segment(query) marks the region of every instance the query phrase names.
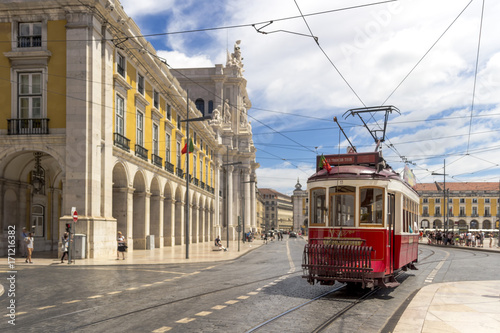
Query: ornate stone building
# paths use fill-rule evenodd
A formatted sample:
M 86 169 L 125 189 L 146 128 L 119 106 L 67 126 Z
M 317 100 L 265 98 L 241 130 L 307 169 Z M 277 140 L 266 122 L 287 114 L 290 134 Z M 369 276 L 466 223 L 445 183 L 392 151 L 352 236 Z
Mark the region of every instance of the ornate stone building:
M 0 254 L 6 254 L 8 230 L 15 229 L 18 236 L 23 226 L 35 233 L 37 251 L 59 251 L 58 243 L 67 223 L 72 223 L 71 208 L 75 207 L 79 217 L 72 230 L 85 238 L 85 257 L 107 257 L 116 255 L 116 234 L 119 229 L 127 238 L 129 251 L 202 242 L 211 242 L 217 234 L 224 235 L 223 228 L 234 237 L 235 216 L 244 216 L 248 228 L 255 228 L 255 194 L 250 189 L 255 177 L 255 149 L 252 142 L 251 128 L 246 117 L 251 104 L 247 96 L 240 49 L 229 55 L 226 66 L 217 65 L 212 69 L 214 86 L 211 94 L 204 95 L 179 82 L 149 42 L 141 36 L 141 31 L 116 0 L 5 0 L 0 3 L 0 76 L 0 97 L 3 107 L 0 111 L 0 224 L 3 235 L 0 239 Z M 213 110 L 214 120 L 190 122 L 187 134 L 186 119 L 201 118 L 210 108 L 211 99 L 220 112 Z M 193 153 L 181 154 L 188 136 L 193 139 Z M 203 98 L 208 104 L 201 105 L 197 98 Z M 222 204 L 227 196 L 230 204 Z

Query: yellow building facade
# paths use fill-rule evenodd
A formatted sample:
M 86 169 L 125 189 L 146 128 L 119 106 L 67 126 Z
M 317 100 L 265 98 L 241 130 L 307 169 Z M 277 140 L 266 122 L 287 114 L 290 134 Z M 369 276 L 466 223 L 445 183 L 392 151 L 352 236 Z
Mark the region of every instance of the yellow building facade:
M 425 183 L 416 185 L 416 189 L 420 195 L 420 228 L 447 229 L 464 230 L 473 229 L 480 229 L 485 230 L 494 229 L 498 229 L 498 204 L 500 196 L 500 184 L 492 182 L 464 183 L 447 182 L 446 184 L 440 183 Z
M 0 88 L 0 100 L 3 106 L 0 110 L 0 222 L 3 234 L 14 228 L 19 236 L 23 226 L 35 233 L 38 251 L 58 251 L 60 239 L 69 222 L 74 233 L 82 239 L 81 255 L 90 258 L 113 256 L 116 252 L 116 234 L 119 230 L 126 236 L 130 251 L 211 241 L 226 228 L 234 229 L 232 221 L 224 222 L 221 193 L 221 173 L 226 145 L 216 133 L 221 126 L 217 119 L 190 121 L 186 132 L 187 120 L 212 116 L 198 107 L 148 41 L 142 37 L 139 29 L 116 1 L 65 0 L 59 1 L 3 1 L 0 5 Z M 254 176 L 255 160 L 254 149 L 242 157 L 235 146 L 231 157 L 247 166 L 249 176 Z M 228 102 L 228 113 L 241 111 L 237 103 L 242 97 L 236 96 Z M 188 137 L 193 141 L 193 152 L 182 154 Z M 7 244 L 4 237 L 0 241 L 0 253 L 6 254 Z M 249 207 L 247 214 L 250 228 L 256 226 Z M 229 63 L 223 68 L 238 69 L 238 64 Z M 72 215 L 75 209 L 78 217 L 76 224 Z M 232 135 L 230 125 L 226 137 Z M 248 98 L 243 88 L 242 94 Z M 251 128 L 247 136 L 251 138 Z

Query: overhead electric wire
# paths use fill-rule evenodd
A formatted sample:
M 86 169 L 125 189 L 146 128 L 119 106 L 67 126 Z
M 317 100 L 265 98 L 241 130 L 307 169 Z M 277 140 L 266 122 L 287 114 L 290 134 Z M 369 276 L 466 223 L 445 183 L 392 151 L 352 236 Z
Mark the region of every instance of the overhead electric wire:
M 363 101 L 357 93 L 344 76 L 333 62 L 326 52 L 324 50 L 320 44 L 318 39 L 313 33 L 309 26 L 305 17 L 302 13 L 300 8 L 296 0 L 294 0 L 295 3 L 299 12 L 305 23 L 309 31 L 311 36 L 314 40 L 316 43 L 318 47 L 326 58 L 346 84 L 361 103 L 362 105 L 366 107 L 365 103 Z
M 438 38 L 424 54 L 417 62 L 414 67 L 410 70 L 402 80 L 389 95 L 380 105 L 384 105 L 409 76 L 423 60 L 427 55 L 441 39 L 454 24 L 458 19 L 465 11 L 474 0 L 470 0 L 470 1 L 465 7 Z
M 469 134 L 467 146 L 467 151 L 469 150 L 470 142 L 470 134 L 472 127 L 472 118 L 474 110 L 475 95 L 477 79 L 478 68 L 480 49 L 481 43 L 482 27 L 483 23 L 484 11 L 485 0 L 483 0 L 482 5 L 481 16 L 479 30 L 478 43 L 477 48 L 476 61 L 475 68 L 474 81 L 472 94 L 471 109 L 470 113 L 469 130 Z

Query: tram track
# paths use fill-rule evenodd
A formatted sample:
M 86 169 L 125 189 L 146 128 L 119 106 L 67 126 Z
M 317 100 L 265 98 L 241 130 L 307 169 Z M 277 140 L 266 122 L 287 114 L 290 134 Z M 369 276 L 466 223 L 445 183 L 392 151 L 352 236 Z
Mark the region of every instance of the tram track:
M 347 312 L 370 297 L 378 292 L 382 288 L 376 287 L 373 289 L 368 290 L 354 300 L 344 298 L 340 298 L 335 300 L 330 299 L 328 300 L 343 304 L 348 303 L 347 305 L 343 306 L 337 311 L 331 315 L 312 331 L 310 332 L 319 333 L 325 331 L 328 327 Z M 345 290 L 348 288 L 347 284 L 344 284 L 302 303 L 291 308 L 257 325 L 246 331 L 246 333 L 258 332 L 258 331 L 262 330 L 272 323 L 292 314 L 294 312 L 304 308 L 313 303 L 326 298 L 332 294 L 338 292 Z M 405 272 L 401 272 L 395 277 L 397 278 L 407 273 Z
M 71 328 L 62 332 L 72 332 L 90 327 L 113 320 L 118 320 L 130 315 L 138 314 L 147 311 L 182 302 L 194 300 L 201 297 L 208 296 L 238 288 L 248 287 L 251 285 L 277 279 L 285 276 L 289 276 L 302 273 L 298 270 L 293 272 L 268 277 L 222 288 L 181 298 L 155 304 L 133 310 L 120 313 L 110 317 L 104 318 Z M 47 316 L 42 319 L 37 319 L 36 322 L 25 320 L 19 326 L 31 326 L 36 323 L 46 322 L 62 317 L 77 313 L 96 310 L 104 306 L 108 308 L 110 307 L 119 308 L 122 303 L 119 299 L 115 302 L 111 302 L 104 305 L 97 305 L 63 314 L 59 313 L 54 316 Z

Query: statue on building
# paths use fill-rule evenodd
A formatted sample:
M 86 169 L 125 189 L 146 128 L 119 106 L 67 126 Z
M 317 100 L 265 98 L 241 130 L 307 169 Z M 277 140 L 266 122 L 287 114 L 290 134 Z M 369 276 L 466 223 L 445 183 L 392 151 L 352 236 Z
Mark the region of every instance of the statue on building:
M 241 40 L 237 40 L 235 43 L 234 48 L 234 52 L 230 54 L 228 50 L 227 55 L 227 59 L 226 66 L 229 67 L 235 67 L 237 76 L 242 76 L 243 74 L 243 67 L 241 53 L 240 46 Z
M 240 109 L 240 124 L 243 128 L 245 126 L 247 122 L 247 118 L 246 109 L 243 105 Z
M 221 117 L 219 109 L 221 108 L 221 105 L 218 105 L 217 108 L 214 109 L 212 113 L 212 119 L 210 123 L 214 125 L 222 123 L 221 122 Z
M 226 99 L 224 103 L 224 123 L 230 123 L 231 121 L 231 112 L 228 99 Z

